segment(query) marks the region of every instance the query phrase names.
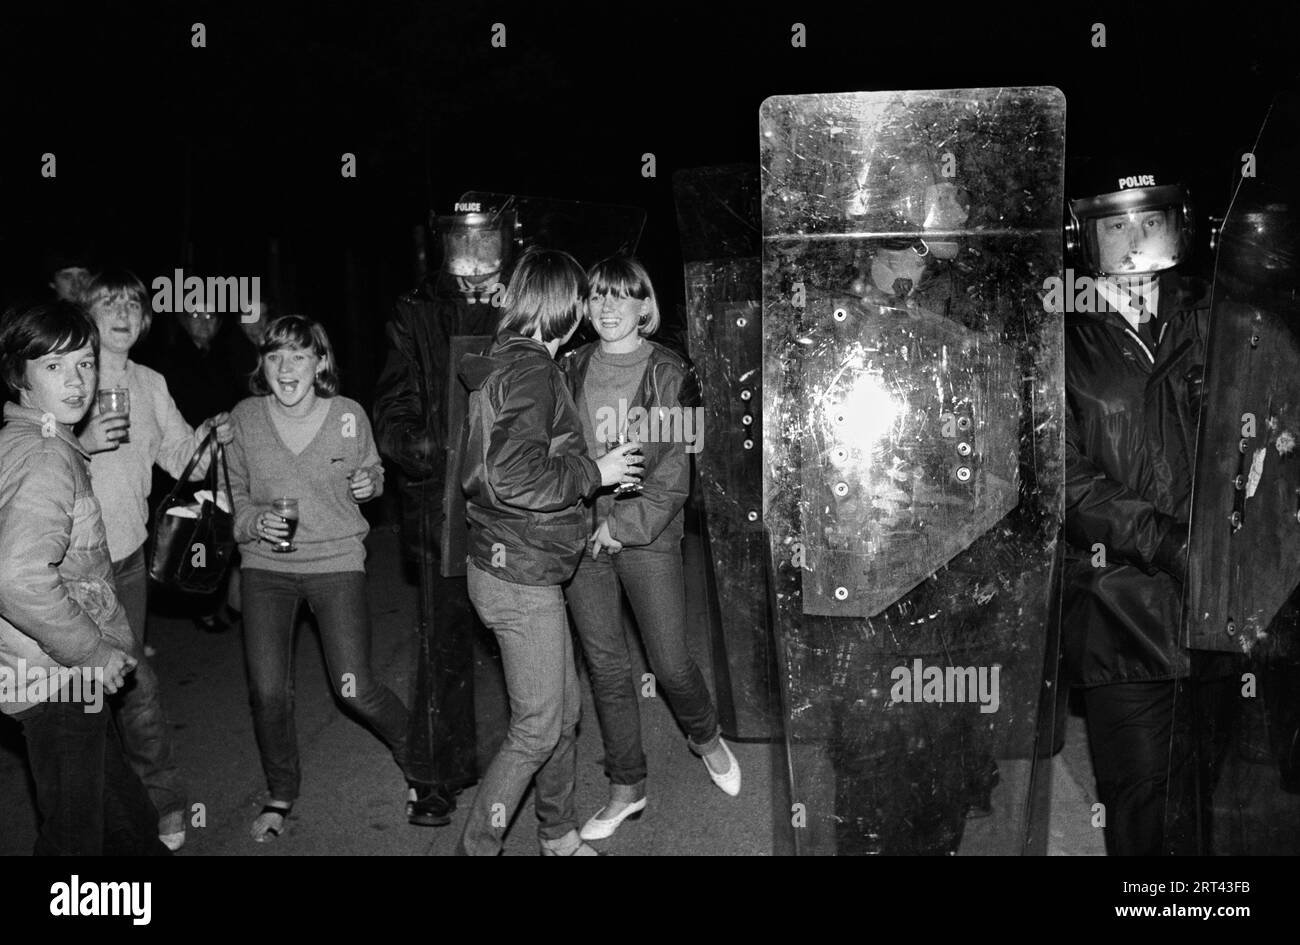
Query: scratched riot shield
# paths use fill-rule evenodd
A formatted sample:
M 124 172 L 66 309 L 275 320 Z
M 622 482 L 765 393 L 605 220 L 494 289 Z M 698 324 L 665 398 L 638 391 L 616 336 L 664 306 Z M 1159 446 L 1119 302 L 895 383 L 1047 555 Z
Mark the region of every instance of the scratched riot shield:
M 830 94 L 768 98 L 761 106 L 764 524 L 768 538 L 790 766 L 795 844 L 800 852 L 819 854 L 997 854 L 1044 851 L 1046 843 L 1046 760 L 1050 752 L 1057 658 L 1052 586 L 1063 506 L 1063 326 L 1041 303 L 1045 280 L 1060 275 L 1065 98 L 1052 87 Z
M 684 261 L 689 349 L 702 385 L 708 445 L 696 457 L 706 555 L 712 570 L 705 576 L 714 642 L 714 686 L 722 729 L 727 736 L 739 740 L 775 740 L 782 735 L 775 650 L 767 593 L 767 545 L 760 520 L 762 477 L 761 427 L 762 353 L 759 180 L 757 164 L 683 170 L 674 175 L 675 200 Z
M 1176 708 L 1196 732 L 1201 796 L 1210 800 L 1199 822 L 1201 851 L 1223 855 L 1300 853 L 1300 568 L 1300 271 L 1300 190 L 1295 172 L 1300 155 L 1300 100 L 1293 92 L 1274 101 L 1238 183 L 1218 240 L 1190 530 L 1185 643 L 1194 650 L 1236 654 L 1225 668 L 1222 657 L 1199 670 Z

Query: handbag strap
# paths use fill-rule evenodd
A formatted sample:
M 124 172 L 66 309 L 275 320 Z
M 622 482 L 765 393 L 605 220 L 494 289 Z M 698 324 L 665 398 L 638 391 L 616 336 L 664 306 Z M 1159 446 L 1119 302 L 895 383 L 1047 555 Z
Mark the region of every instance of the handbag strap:
M 211 459 L 209 465 L 209 475 L 214 504 L 220 505 L 216 501 L 218 497 L 220 485 L 216 472 L 216 468 L 219 460 L 225 484 L 225 490 L 230 510 L 230 514 L 234 514 L 233 494 L 231 489 L 224 446 L 212 436 L 211 445 Z
M 209 430 L 193 454 L 180 477 L 176 480 L 176 484 L 160 504 L 159 509 L 165 509 L 170 507 L 173 501 L 178 495 L 180 491 L 189 480 L 191 474 L 208 446 L 210 441 L 214 441 L 213 431 Z

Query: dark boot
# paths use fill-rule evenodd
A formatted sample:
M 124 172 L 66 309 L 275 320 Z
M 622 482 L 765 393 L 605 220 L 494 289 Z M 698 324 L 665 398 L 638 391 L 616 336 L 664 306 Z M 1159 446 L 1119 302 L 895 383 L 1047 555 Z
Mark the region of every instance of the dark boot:
M 420 826 L 444 826 L 450 824 L 451 819 L 450 814 L 457 808 L 453 794 L 442 785 L 431 785 L 408 781 L 409 791 L 406 811 L 409 824 Z

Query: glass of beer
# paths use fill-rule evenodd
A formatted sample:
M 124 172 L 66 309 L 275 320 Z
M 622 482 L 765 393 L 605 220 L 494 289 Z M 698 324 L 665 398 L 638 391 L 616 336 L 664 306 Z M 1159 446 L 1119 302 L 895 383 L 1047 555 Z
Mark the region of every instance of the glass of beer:
M 641 492 L 643 488 L 641 481 L 620 482 L 614 489 L 614 495 L 619 496 Z M 620 434 L 617 441 L 605 443 L 606 451 L 609 452 L 626 443 L 631 442 L 636 443 L 635 437 L 630 441 L 625 428 Z
M 298 525 L 299 517 L 298 498 L 278 498 L 272 501 L 272 511 L 275 515 L 279 516 L 289 529 L 289 533 L 286 538 L 273 544 L 272 551 L 279 553 L 286 553 L 296 551 L 296 546 L 292 543 Z
M 96 395 L 97 405 L 100 413 L 107 414 L 122 414 L 127 418 L 128 427 L 123 436 L 118 442 L 123 443 L 129 442 L 129 390 L 125 388 L 99 389 Z

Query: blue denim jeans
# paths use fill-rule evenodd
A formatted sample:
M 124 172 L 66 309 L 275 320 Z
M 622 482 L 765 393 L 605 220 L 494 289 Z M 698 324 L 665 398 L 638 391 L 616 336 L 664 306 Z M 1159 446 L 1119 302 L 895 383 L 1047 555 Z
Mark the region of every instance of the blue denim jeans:
M 299 795 L 301 773 L 294 720 L 292 655 L 298 603 L 305 599 L 316 617 L 331 684 L 340 701 L 375 732 L 404 771 L 408 710 L 393 692 L 375 679 L 370 666 L 370 620 L 366 597 L 366 573 L 359 571 L 324 573 L 285 573 L 245 567 L 242 572 L 244 642 L 254 728 L 272 799 L 293 802 Z
M 577 829 L 574 796 L 576 780 L 576 732 L 581 706 L 570 632 L 561 587 L 517 585 L 500 579 L 469 562 L 468 575 L 469 596 L 483 623 L 492 630 L 500 645 L 512 720 L 506 738 L 482 779 L 461 838 L 461 853 L 473 855 L 498 855 L 504 835 L 531 781 L 536 780 L 535 806 L 541 840 L 556 840 Z
M 46 702 L 16 716 L 23 729 L 41 823 L 34 851 L 36 855 L 90 856 L 109 855 L 170 855 L 170 851 L 159 841 L 157 813 L 141 782 L 124 757 L 116 725 L 109 711 L 86 712 L 82 702 Z
M 112 565 L 117 595 L 126 612 L 133 639 L 132 656 L 138 661 L 135 670 L 128 677 L 126 685 L 110 702 L 116 714 L 124 753 L 143 783 L 160 817 L 187 811 L 186 792 L 173 756 L 170 728 L 162 704 L 160 682 L 152 665 L 143 652 L 147 614 L 147 578 L 143 548 Z
M 641 740 L 638 693 L 622 618 L 622 591 L 631 605 L 654 677 L 656 694 L 663 693 L 696 754 L 707 754 L 716 748 L 719 730 L 716 710 L 699 667 L 690 656 L 686 641 L 684 586 L 680 551 L 664 552 L 628 548 L 612 556 L 603 554 L 595 560 L 586 554 L 565 592 L 587 660 L 604 744 L 606 772 L 613 784 L 636 785 L 646 778 L 646 763 Z

